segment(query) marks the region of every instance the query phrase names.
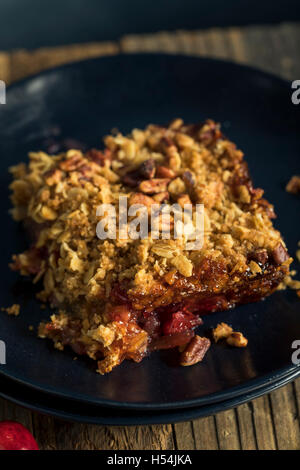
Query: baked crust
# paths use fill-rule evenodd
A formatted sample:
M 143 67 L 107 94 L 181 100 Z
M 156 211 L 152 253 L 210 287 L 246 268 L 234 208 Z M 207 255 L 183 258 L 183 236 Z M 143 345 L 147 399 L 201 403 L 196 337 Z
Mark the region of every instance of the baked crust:
M 279 232 L 274 229 L 271 219 L 275 217 L 273 206 L 264 199 L 262 189 L 254 188 L 242 152 L 220 132 L 220 126 L 211 120 L 195 125 L 185 125 L 182 120 L 177 119 L 168 126 L 149 125 L 145 130 L 134 129 L 128 137 L 121 134 L 106 136 L 104 151 L 92 149 L 84 154 L 76 149 L 54 156 L 39 152 L 29 154 L 29 165 L 21 164 L 11 168 L 14 180 L 11 184 L 14 220 L 24 221 L 34 241 L 28 251 L 13 257 L 12 269 L 18 270 L 21 274 L 34 276 L 33 283 L 42 280 L 44 286 L 38 297 L 59 308 L 59 313 L 52 316 L 50 322 L 40 326 L 39 336 L 51 338 L 59 350 L 68 344 L 79 354 L 85 354 L 98 361 L 98 371 L 105 374 L 125 359 L 139 361 L 152 349 L 185 345 L 194 337 L 194 330 L 201 322 L 200 315 L 219 310 L 225 310 L 241 303 L 256 301 L 271 294 L 288 273 L 291 260 Z M 153 204 L 191 203 L 194 211 L 196 204 L 204 204 L 204 241 L 202 249 L 187 251 L 183 239 L 153 239 L 150 234 L 147 238 L 135 240 L 121 237 L 118 230 L 116 240 L 100 240 L 96 235 L 96 228 L 99 218 L 95 213 L 99 204 L 112 204 L 118 214 L 118 199 L 120 195 L 126 198 L 129 206 L 138 203 L 145 205 L 150 211 Z

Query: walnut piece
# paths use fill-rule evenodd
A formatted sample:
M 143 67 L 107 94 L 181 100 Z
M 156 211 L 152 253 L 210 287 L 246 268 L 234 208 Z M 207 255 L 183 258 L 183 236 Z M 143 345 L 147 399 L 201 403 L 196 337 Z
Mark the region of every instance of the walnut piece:
M 136 204 L 140 204 L 147 207 L 151 207 L 155 202 L 152 198 L 144 194 L 140 193 L 135 193 L 131 195 L 129 199 L 129 206 L 135 205 Z
M 160 178 L 168 178 L 173 179 L 176 175 L 174 171 L 170 168 L 163 166 L 158 166 L 156 170 L 156 176 Z
M 274 249 L 272 252 L 272 255 L 275 263 L 279 265 L 288 260 L 289 258 L 288 252 L 287 251 L 282 244 L 283 243 L 279 243 Z
M 222 339 L 229 337 L 233 330 L 228 324 L 221 322 L 223 323 L 218 324 L 216 328 L 213 329 L 212 333 L 214 341 L 217 342 Z
M 147 179 L 151 179 L 154 177 L 155 173 L 155 163 L 153 159 L 147 159 L 149 160 L 145 160 L 140 166 L 138 170 L 140 175 L 144 178 Z
M 12 306 L 5 308 L 1 308 L 1 311 L 3 311 L 7 312 L 8 315 L 18 316 L 20 313 L 20 305 L 18 304 L 13 304 Z
M 168 184 L 170 180 L 166 178 L 154 178 L 154 179 L 142 181 L 139 186 L 140 191 L 147 194 L 155 194 L 160 193 L 166 191 L 167 187 Z
M 44 175 L 45 181 L 48 186 L 52 186 L 59 183 L 60 180 L 61 182 L 62 176 L 62 171 L 57 168 L 53 168 L 53 169 L 47 171 Z
M 226 339 L 227 344 L 234 347 L 239 347 L 239 348 L 248 346 L 247 345 L 248 343 L 247 337 L 246 339 L 241 332 L 232 332 Z

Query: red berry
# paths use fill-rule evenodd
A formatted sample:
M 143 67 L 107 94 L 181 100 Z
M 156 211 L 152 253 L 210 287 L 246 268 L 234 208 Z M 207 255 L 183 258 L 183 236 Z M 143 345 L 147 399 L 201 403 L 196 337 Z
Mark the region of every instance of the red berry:
M 16 422 L 10 421 L 4 421 L 0 423 L 0 450 L 39 450 L 37 443 L 30 432 L 21 424 Z
M 190 313 L 178 311 L 179 312 L 172 313 L 170 318 L 163 324 L 163 331 L 164 335 L 170 335 L 178 333 L 181 333 L 185 331 L 190 330 L 202 323 L 202 319 Z

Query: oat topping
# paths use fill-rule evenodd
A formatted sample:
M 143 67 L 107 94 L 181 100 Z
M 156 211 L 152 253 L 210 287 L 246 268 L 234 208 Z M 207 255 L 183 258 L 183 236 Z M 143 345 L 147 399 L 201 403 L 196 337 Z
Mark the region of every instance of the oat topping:
M 42 284 L 42 289 L 38 296 L 41 301 L 50 303 L 60 311 L 51 317 L 51 321 L 40 326 L 39 336 L 52 338 L 57 348 L 62 349 L 69 344 L 77 354 L 85 354 L 98 361 L 98 371 L 105 374 L 125 359 L 141 360 L 151 348 L 174 347 L 191 341 L 201 313 L 230 308 L 241 302 L 255 301 L 272 293 L 288 274 L 291 261 L 280 233 L 273 227 L 272 220 L 275 216 L 273 206 L 263 199 L 263 189 L 254 188 L 242 152 L 221 133 L 220 126 L 211 120 L 201 124 L 186 125 L 179 118 L 168 126 L 150 125 L 145 130 L 135 129 L 127 136 L 120 134 L 104 137 L 105 150 L 93 149 L 85 153 L 75 149 L 56 155 L 48 155 L 42 151 L 29 153 L 29 164 L 22 163 L 11 168 L 13 179 L 11 185 L 14 220 L 23 222 L 32 239 L 32 245 L 27 251 L 13 256 L 12 268 Z M 99 240 L 96 235 L 96 228 L 99 218 L 95 213 L 99 204 L 113 204 L 118 215 L 118 201 L 120 196 L 127 198 L 128 205 L 145 204 L 149 215 L 153 204 L 193 204 L 204 204 L 204 243 L 201 249 L 188 251 L 181 239 L 153 239 L 150 234 L 144 239 L 134 240 L 117 232 L 116 239 Z M 162 221 L 159 228 L 161 233 L 165 231 Z M 193 213 L 190 224 L 194 224 Z

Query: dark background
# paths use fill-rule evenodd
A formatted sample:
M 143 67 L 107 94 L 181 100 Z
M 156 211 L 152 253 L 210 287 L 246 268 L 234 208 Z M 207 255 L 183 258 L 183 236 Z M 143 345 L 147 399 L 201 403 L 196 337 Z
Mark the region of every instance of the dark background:
M 7 50 L 15 48 L 33 48 L 91 41 L 114 40 L 127 33 L 144 33 L 164 30 L 208 28 L 214 26 L 226 26 L 252 24 L 264 24 L 285 21 L 300 21 L 300 0 L 294 0 L 118 0 L 0 0 L 0 50 Z

